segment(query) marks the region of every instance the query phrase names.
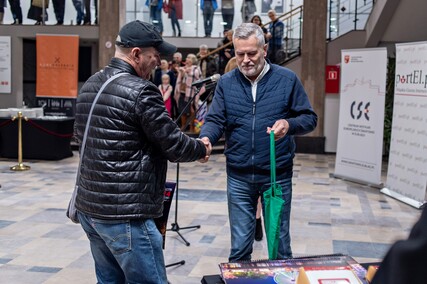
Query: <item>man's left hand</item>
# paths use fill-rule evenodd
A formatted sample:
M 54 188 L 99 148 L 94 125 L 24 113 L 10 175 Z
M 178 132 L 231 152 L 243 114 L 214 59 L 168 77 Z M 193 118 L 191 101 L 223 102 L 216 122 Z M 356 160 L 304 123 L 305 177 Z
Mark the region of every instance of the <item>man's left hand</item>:
M 289 129 L 289 123 L 284 119 L 279 119 L 281 120 L 277 120 L 272 127 L 267 127 L 267 132 L 269 135 L 272 130 L 274 131 L 275 141 L 276 141 L 284 137 L 285 136 Z

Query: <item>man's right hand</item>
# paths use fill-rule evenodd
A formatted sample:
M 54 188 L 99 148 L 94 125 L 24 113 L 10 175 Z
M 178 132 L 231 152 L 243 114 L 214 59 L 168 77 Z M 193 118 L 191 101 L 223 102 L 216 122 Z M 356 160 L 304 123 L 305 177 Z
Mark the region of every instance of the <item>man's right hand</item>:
M 204 163 L 205 163 L 209 160 L 211 152 L 212 152 L 212 146 L 208 137 L 204 137 L 200 139 L 204 144 L 206 148 L 206 156 L 203 158 L 199 160 L 199 162 Z

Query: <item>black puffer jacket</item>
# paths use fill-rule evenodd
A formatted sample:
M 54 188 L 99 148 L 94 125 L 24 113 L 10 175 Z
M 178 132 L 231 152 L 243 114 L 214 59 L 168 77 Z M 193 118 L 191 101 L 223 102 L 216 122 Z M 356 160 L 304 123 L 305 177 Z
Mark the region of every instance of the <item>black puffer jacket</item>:
M 157 87 L 148 81 L 138 77 L 132 66 L 121 59 L 113 58 L 109 65 L 103 70 L 91 76 L 81 89 L 77 102 L 77 108 L 75 120 L 75 135 L 78 140 L 82 141 L 88 115 L 94 98 L 104 82 L 110 77 L 118 73 L 125 72 L 130 74 L 117 78 L 108 85 L 100 96 L 93 112 L 84 154 L 82 161 L 78 192 L 76 202 L 76 209 L 95 218 L 108 219 L 121 219 L 152 218 L 161 216 L 167 167 L 167 160 L 183 162 L 193 161 L 204 157 L 206 153 L 205 147 L 201 141 L 190 138 L 181 132 L 177 126 L 169 117 L 164 105 L 162 97 Z

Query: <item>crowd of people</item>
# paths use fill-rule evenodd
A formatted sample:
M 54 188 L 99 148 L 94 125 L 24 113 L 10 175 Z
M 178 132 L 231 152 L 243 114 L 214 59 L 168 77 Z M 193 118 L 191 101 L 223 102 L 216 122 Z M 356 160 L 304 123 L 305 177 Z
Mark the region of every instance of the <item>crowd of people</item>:
M 173 119 L 179 118 L 178 124 L 181 126 L 181 130 L 186 130 L 194 133 L 198 133 L 200 129 L 194 127 L 200 122 L 195 118 L 195 113 L 199 106 L 200 97 L 203 101 L 210 98 L 205 88 L 197 89 L 191 86 L 195 81 L 213 76 L 215 74 L 221 75 L 230 71 L 236 67 L 235 53 L 232 40 L 234 31 L 231 29 L 224 31 L 224 37 L 218 44 L 218 52 L 211 54 L 207 45 L 203 44 L 199 46 L 199 52 L 196 54 L 188 54 L 183 62 L 182 53 L 176 52 L 173 57 L 173 60 L 169 62 L 163 59 L 159 68 L 155 70 L 151 78 L 152 82 L 161 89 L 167 109 Z M 278 18 L 274 10 L 270 10 L 268 14 L 271 20 L 271 22 L 268 28 L 264 27 L 260 16 L 254 14 L 248 21 L 261 27 L 264 35 L 264 39 L 268 46 L 268 58 L 271 63 L 280 63 L 281 58 L 277 54 L 282 49 L 284 32 L 284 24 Z M 161 30 L 155 25 L 158 31 Z
M 31 0 L 31 5 L 28 11 L 27 16 L 28 19 L 35 20 L 35 25 L 40 25 L 47 21 L 48 21 L 48 14 L 47 9 L 49 6 L 49 0 Z M 74 6 L 76 10 L 76 25 L 92 25 L 91 6 L 91 0 L 72 0 Z M 8 0 L 11 13 L 14 21 L 13 21 L 12 25 L 19 25 L 23 23 L 23 15 L 20 0 Z M 65 5 L 65 0 L 51 0 L 55 16 L 57 22 L 56 25 L 64 25 Z M 3 24 L 3 20 L 6 4 L 6 0 L 0 0 L 0 24 Z M 98 21 L 98 0 L 93 1 L 95 8 L 95 17 L 94 24 L 96 25 Z

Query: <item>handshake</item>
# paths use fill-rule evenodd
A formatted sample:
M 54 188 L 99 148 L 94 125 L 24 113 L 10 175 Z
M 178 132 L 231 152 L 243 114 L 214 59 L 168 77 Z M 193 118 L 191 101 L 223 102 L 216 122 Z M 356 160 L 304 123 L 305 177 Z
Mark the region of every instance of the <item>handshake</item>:
M 206 156 L 203 158 L 198 161 L 205 164 L 209 159 L 210 155 L 212 151 L 212 145 L 209 139 L 210 138 L 204 137 L 200 139 L 204 144 L 206 148 Z

